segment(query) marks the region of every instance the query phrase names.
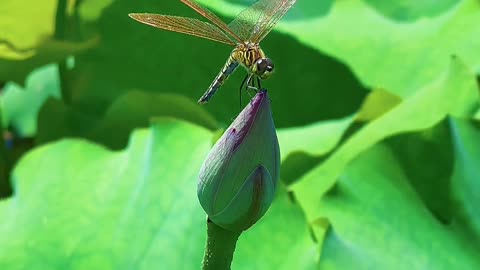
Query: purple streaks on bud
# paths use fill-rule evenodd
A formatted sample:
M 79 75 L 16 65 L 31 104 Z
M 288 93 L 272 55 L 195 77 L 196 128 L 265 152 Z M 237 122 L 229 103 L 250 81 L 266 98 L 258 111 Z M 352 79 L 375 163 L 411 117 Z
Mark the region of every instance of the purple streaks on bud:
M 238 135 L 239 137 L 234 147 L 234 150 L 240 145 L 252 126 L 259 110 L 264 102 L 268 102 L 267 94 L 265 90 L 262 90 L 253 98 L 247 106 L 240 114 L 235 120 L 231 126 L 236 126 L 239 130 Z

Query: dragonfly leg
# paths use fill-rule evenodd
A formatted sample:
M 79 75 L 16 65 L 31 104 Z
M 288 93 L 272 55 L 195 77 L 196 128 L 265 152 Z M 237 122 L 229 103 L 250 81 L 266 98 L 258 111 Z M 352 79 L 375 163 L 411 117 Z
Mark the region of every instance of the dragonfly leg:
M 254 79 L 252 74 L 251 74 L 247 76 L 249 77 L 248 78 L 246 83 L 246 87 L 245 89 L 249 96 L 252 97 L 252 96 L 249 90 L 256 89 L 256 87 L 254 85 Z
M 256 93 L 254 94 L 258 93 L 258 92 L 261 87 L 260 79 L 257 77 L 253 78 L 253 74 L 247 84 L 247 93 L 248 91 L 248 90 L 252 90 Z M 255 86 L 255 81 L 257 82 L 258 86 Z
M 240 90 L 242 90 L 244 88 L 245 84 L 249 78 L 250 75 L 248 73 L 243 80 L 241 86 L 240 85 Z
M 258 86 L 256 90 L 258 94 L 258 91 L 262 89 L 261 83 L 261 79 L 258 77 L 256 77 L 257 82 L 257 86 Z
M 242 106 L 242 91 L 244 87 L 246 82 L 250 75 L 248 73 L 243 80 L 241 85 L 239 89 L 239 93 L 240 107 L 239 107 L 241 110 Z

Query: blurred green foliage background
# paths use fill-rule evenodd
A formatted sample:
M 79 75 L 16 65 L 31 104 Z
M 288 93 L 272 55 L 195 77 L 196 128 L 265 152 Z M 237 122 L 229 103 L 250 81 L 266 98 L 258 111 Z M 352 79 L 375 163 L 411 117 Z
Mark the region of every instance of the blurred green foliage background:
M 471 0 L 412 1 L 352 0 L 299 0 L 261 45 L 276 64 L 276 74 L 263 84 L 269 91 L 282 154 L 281 187 L 271 208 L 260 222 L 241 236 L 234 258 L 232 269 L 480 269 L 480 109 L 479 102 L 480 40 L 480 1 Z M 239 113 L 238 90 L 245 71 L 237 71 L 207 105 L 201 106 L 195 102 L 223 65 L 232 48 L 206 40 L 160 30 L 137 23 L 126 15 L 134 11 L 200 17 L 179 1 L 127 0 L 3 0 L 0 4 L 0 111 L 1 124 L 0 171 L 0 269 L 199 269 L 205 241 L 205 217 L 196 197 L 196 184 L 199 167 L 217 135 Z M 246 0 L 198 0 L 228 22 L 252 1 Z

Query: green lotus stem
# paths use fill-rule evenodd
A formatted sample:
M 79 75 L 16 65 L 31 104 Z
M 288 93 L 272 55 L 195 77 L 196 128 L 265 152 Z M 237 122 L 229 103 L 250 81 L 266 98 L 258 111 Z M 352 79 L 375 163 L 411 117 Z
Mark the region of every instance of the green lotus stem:
M 226 230 L 220 227 L 208 219 L 207 222 L 207 239 L 205 251 L 204 258 L 202 262 L 202 270 L 228 270 L 230 269 L 234 251 L 235 251 L 236 243 L 241 233 L 242 232 L 234 232 Z
M 59 0 L 58 3 L 56 12 L 55 33 L 55 38 L 59 40 L 65 39 L 65 32 L 67 12 L 67 0 Z M 59 71 L 60 87 L 61 89 L 62 99 L 66 105 L 71 103 L 71 94 L 67 86 L 67 82 L 66 78 L 67 68 L 66 59 L 63 59 L 58 62 Z

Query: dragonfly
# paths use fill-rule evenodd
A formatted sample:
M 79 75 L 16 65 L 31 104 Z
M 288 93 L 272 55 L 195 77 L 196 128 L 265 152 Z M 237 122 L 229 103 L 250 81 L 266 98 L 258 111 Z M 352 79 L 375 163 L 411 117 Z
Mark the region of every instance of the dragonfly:
M 228 25 L 211 11 L 192 0 L 179 0 L 208 20 L 208 22 L 193 18 L 158 14 L 142 13 L 129 13 L 131 18 L 141 23 L 165 30 L 191 35 L 230 45 L 234 47 L 222 69 L 205 92 L 198 101 L 199 104 L 207 103 L 239 65 L 244 67 L 247 73 L 240 87 L 240 92 L 245 85 L 249 89 L 261 89 L 261 81 L 269 78 L 274 73 L 274 62 L 266 56 L 259 44 L 269 33 L 279 21 L 294 4 L 297 0 L 259 0 L 238 14 Z M 255 81 L 259 87 L 255 87 Z

